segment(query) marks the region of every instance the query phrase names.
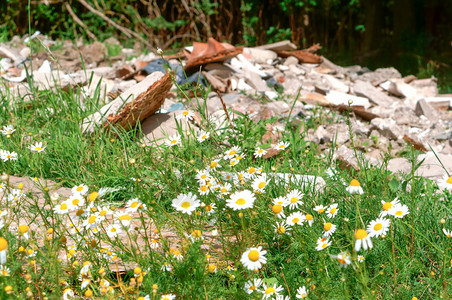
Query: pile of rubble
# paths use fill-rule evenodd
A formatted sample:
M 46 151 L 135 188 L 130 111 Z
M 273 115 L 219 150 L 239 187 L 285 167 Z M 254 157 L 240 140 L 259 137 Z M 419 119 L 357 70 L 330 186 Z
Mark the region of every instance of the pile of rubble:
M 117 124 L 127 129 L 141 122 L 144 134 L 143 141 L 150 144 L 159 143 L 166 136 L 176 133 L 175 116 L 185 109 L 193 109 L 190 101 L 178 98 L 173 80 L 179 85 L 190 84 L 211 85 L 213 90 L 205 100 L 209 116 L 220 127 L 225 120 L 223 105 L 236 111 L 249 114 L 256 121 L 276 116 L 280 120 L 268 128 L 272 143 L 276 143 L 279 135 L 275 133 L 278 128 L 284 128 L 284 121 L 287 117 L 296 118 L 315 118 L 316 105 L 342 113 L 352 111 L 351 125 L 353 133 L 356 137 L 355 144 L 364 159 L 375 165 L 381 164 L 382 154 L 389 151 L 393 159 L 389 161 L 389 170 L 409 172 L 412 165 L 405 159 L 397 157 L 408 143 L 425 154 L 419 156 L 420 160 L 426 158 L 416 174 L 432 178 L 442 177 L 444 172 L 433 151 L 437 154 L 447 169 L 452 170 L 452 133 L 450 111 L 452 95 L 439 95 L 436 78 L 418 79 L 412 75 L 404 77 L 394 68 L 384 68 L 373 71 L 361 66 L 341 67 L 314 53 L 320 48 L 317 44 L 306 50 L 298 50 L 289 40 L 253 48 L 236 47 L 210 39 L 205 43 L 195 43 L 180 53 L 162 57 L 153 53 L 139 55 L 139 49 L 125 49 L 114 39 L 87 45 L 65 42 L 57 46 L 54 42 L 41 35 L 36 35 L 26 39 L 15 37 L 10 43 L 0 44 L 0 75 L 5 84 L 0 87 L 0 96 L 10 92 L 16 97 L 29 98 L 29 79 L 40 89 L 71 88 L 79 87 L 83 101 L 90 101 L 98 91 L 104 105 L 99 111 L 85 120 L 81 129 L 88 134 L 99 128 Z M 337 118 L 336 122 L 319 126 L 316 130 L 307 130 L 306 139 L 319 144 L 321 149 L 331 149 L 331 143 L 336 142 L 339 146 L 334 153 L 346 168 L 359 169 L 351 144 L 348 127 L 344 118 Z M 31 53 L 29 45 L 30 41 L 39 38 L 46 51 Z M 107 56 L 112 47 L 119 50 L 115 57 Z M 168 65 L 173 69 L 169 74 L 165 69 Z

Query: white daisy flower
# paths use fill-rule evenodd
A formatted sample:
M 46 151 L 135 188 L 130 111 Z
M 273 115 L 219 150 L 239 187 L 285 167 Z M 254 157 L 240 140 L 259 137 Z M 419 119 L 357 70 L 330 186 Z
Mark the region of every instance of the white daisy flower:
M 36 143 L 29 146 L 28 148 L 33 152 L 44 152 L 46 147 L 42 142 L 36 142 Z
M 194 112 L 187 110 L 185 110 L 180 113 L 180 114 L 176 116 L 176 119 L 179 120 L 184 119 L 186 121 L 193 120 Z
M 264 193 L 265 192 L 265 188 L 268 182 L 266 179 L 266 176 L 262 175 L 260 175 L 260 176 L 254 179 L 252 183 L 252 187 L 254 190 L 254 192 Z
M 295 209 L 302 205 L 303 205 L 303 201 L 301 199 L 303 198 L 304 194 L 303 194 L 298 190 L 297 189 L 290 191 L 286 196 L 287 202 L 289 206 L 290 209 Z
M 393 201 L 389 202 L 384 202 L 386 201 L 381 200 L 382 208 L 382 210 L 379 216 L 379 217 L 383 217 L 387 216 L 390 209 L 395 206 L 401 203 L 400 202 L 398 199 L 398 197 L 396 197 Z
M 172 294 L 165 294 L 163 295 L 162 295 L 160 300 L 172 300 L 176 299 L 176 296 Z
M 141 202 L 138 198 L 132 198 L 134 199 L 130 199 L 126 204 L 126 211 L 129 212 L 136 212 L 139 210 L 144 210 L 147 208 L 145 204 Z
M 359 181 L 355 179 L 353 179 L 350 183 L 350 185 L 345 190 L 351 194 L 362 194 L 364 193 Z
M 307 219 L 299 212 L 294 212 L 287 217 L 286 222 L 288 224 L 292 226 L 297 225 L 302 225 L 302 223 Z
M 289 231 L 292 230 L 292 229 L 289 224 L 288 224 L 284 222 L 277 222 L 276 225 L 273 226 L 277 235 L 277 236 L 281 236 L 285 234 L 289 234 L 288 230 Z
M 327 237 L 322 237 L 317 240 L 317 245 L 315 249 L 318 251 L 322 251 L 323 250 L 331 245 L 331 243 Z
M 445 234 L 447 238 L 451 238 L 452 234 L 452 231 L 450 230 L 448 230 L 444 228 L 442 230 L 444 234 Z
M 272 211 L 276 217 L 280 218 L 281 219 L 285 218 L 284 210 L 282 205 L 278 204 L 274 204 L 272 207 Z M 288 225 L 292 225 L 290 224 L 288 223 Z
M 307 298 L 307 291 L 305 286 L 301 286 L 303 287 L 299 287 L 297 290 L 296 298 L 298 299 L 302 299 Z
M 355 244 L 355 251 L 358 252 L 359 252 L 362 246 L 364 250 L 365 250 L 374 248 L 372 243 L 371 238 L 368 234 L 364 229 L 358 229 L 357 231 L 356 229 L 355 236 L 356 241 Z
M 331 258 L 336 259 L 339 263 L 341 268 L 346 268 L 351 262 L 350 256 L 347 253 L 343 252 L 342 252 L 337 255 L 331 255 Z
M 230 190 L 231 190 L 232 186 L 231 184 L 226 182 L 226 184 L 225 182 L 222 186 L 221 185 L 219 190 L 222 195 L 226 195 L 229 194 Z
M 267 299 L 274 297 L 272 296 L 275 296 L 276 297 L 280 295 L 280 293 L 283 289 L 283 287 L 281 286 L 277 287 L 277 283 L 272 286 L 267 286 L 265 283 L 263 286 L 263 289 L 259 291 L 263 294 L 262 300 Z
M 211 161 L 207 167 L 206 169 L 209 170 L 214 170 L 218 169 L 222 167 L 219 163 L 220 159 L 216 159 L 216 160 Z
M 151 239 L 150 244 L 151 249 L 155 249 L 154 250 L 159 248 L 160 246 L 160 244 L 159 239 L 155 238 L 153 239 Z
M 263 157 L 267 152 L 266 150 L 262 149 L 259 147 L 257 147 L 254 153 L 254 156 L 257 158 Z
M 325 223 L 324 224 L 323 229 L 324 227 L 324 231 L 323 235 L 327 237 L 333 236 L 331 235 L 336 231 L 337 227 L 338 226 L 329 222 Z
M 69 213 L 69 206 L 66 200 L 61 203 L 56 205 L 53 209 L 55 213 L 61 214 L 65 214 Z
M 334 203 L 330 205 L 327 211 L 327 216 L 330 218 L 334 218 L 336 216 L 339 209 L 338 208 L 337 209 L 338 205 L 337 203 Z
M 18 158 L 18 154 L 16 152 L 2 151 L 0 154 L 1 155 L 0 158 L 5 162 L 9 160 L 10 161 L 17 160 Z
M 191 215 L 192 212 L 196 210 L 196 208 L 200 206 L 200 202 L 201 201 L 197 200 L 197 196 L 192 194 L 190 191 L 188 194 L 180 194 L 172 201 L 172 205 L 176 210 L 186 214 Z
M 114 223 L 114 224 L 109 225 L 106 229 L 107 235 L 111 238 L 115 238 L 122 230 L 119 224 Z
M 307 221 L 309 226 L 313 226 L 312 225 L 314 221 L 313 216 L 311 214 L 307 214 L 302 217 L 304 218 L 303 222 L 306 221 Z
M 409 214 L 409 209 L 407 205 L 403 204 L 398 204 L 394 206 L 388 211 L 388 214 L 397 218 L 403 218 L 405 215 Z
M 233 167 L 240 163 L 240 160 L 236 159 L 237 158 L 233 158 L 231 159 L 230 160 L 229 164 L 232 168 Z
M 245 283 L 244 290 L 249 294 L 253 293 L 255 291 L 261 286 L 263 282 L 262 279 L 255 278 L 255 279 L 249 281 Z
M 4 128 L 1 131 L 2 134 L 5 135 L 10 135 L 14 132 L 17 131 L 15 130 L 13 125 L 7 125 L 2 127 Z
M 85 201 L 84 197 L 80 194 L 74 194 L 65 201 L 69 204 L 69 209 L 72 210 L 76 209 L 85 205 Z
M 207 132 L 203 130 L 200 130 L 198 133 L 197 138 L 198 142 L 202 143 L 203 142 L 206 140 L 210 137 L 210 132 Z
M 280 142 L 273 147 L 273 149 L 278 150 L 285 150 L 288 146 L 289 148 L 290 143 L 281 141 L 282 142 Z
M 83 184 L 79 184 L 81 185 L 74 186 L 71 190 L 73 194 L 86 195 L 88 192 L 88 186 L 87 186 Z
M 225 152 L 224 154 L 224 158 L 225 160 L 229 160 L 235 158 L 241 150 L 242 149 L 238 146 L 235 146 Z
M 444 178 L 438 180 L 437 185 L 438 183 L 438 187 L 442 190 L 446 189 L 450 191 L 452 190 L 452 176 L 445 175 Z
M 325 212 L 326 211 L 328 207 L 323 205 L 316 205 L 313 210 L 321 214 Z
M 377 218 L 377 219 L 370 222 L 367 228 L 367 232 L 368 232 L 370 237 L 378 237 L 382 235 L 386 235 L 389 229 L 390 225 L 390 220 L 383 218 Z
M 253 247 L 248 249 L 243 253 L 240 261 L 248 270 L 252 270 L 261 269 L 263 264 L 266 264 L 267 260 L 265 256 L 267 252 L 266 250 L 262 250 L 262 246 L 256 247 L 258 248 Z
M 358 262 L 362 263 L 362 261 L 363 263 L 365 259 L 363 255 L 358 255 L 357 258 Z
M 181 143 L 181 136 L 179 134 L 175 134 L 175 135 L 168 137 L 168 139 L 166 141 L 166 145 L 170 147 L 171 147 L 182 144 Z
M 230 199 L 226 200 L 226 205 L 234 210 L 238 210 L 242 209 L 253 208 L 254 203 L 255 199 L 256 199 L 254 194 L 250 191 L 248 190 L 244 190 L 242 191 L 238 191 L 230 195 Z

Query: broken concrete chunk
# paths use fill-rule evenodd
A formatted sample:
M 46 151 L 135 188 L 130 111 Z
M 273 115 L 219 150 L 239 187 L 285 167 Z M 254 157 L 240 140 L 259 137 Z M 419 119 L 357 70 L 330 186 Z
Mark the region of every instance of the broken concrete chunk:
M 402 135 L 402 131 L 401 129 L 393 119 L 388 119 L 376 118 L 372 120 L 371 121 L 371 125 L 377 130 L 384 136 L 392 140 L 396 140 Z
M 291 42 L 288 40 L 283 40 L 285 41 L 275 42 L 277 43 L 268 44 L 256 47 L 255 48 L 259 49 L 276 51 L 295 50 L 297 49 L 296 45 Z
M 428 119 L 433 120 L 437 117 L 437 115 L 432 106 L 424 99 L 419 99 L 416 104 L 415 111 L 416 115 L 420 116 L 423 115 L 428 118 Z
M 428 104 L 432 106 L 435 110 L 440 111 L 445 111 L 449 110 L 450 107 L 452 107 L 452 95 L 438 95 L 438 97 L 426 97 L 425 100 Z
M 360 80 L 367 81 L 371 82 L 374 86 L 376 86 L 385 81 L 390 79 L 397 78 L 401 78 L 401 75 L 399 71 L 392 67 L 388 68 L 381 68 L 377 69 L 373 72 L 368 72 L 358 76 L 359 81 Z
M 299 61 L 297 60 L 299 59 L 293 56 L 289 56 L 285 61 L 283 64 L 284 65 L 288 66 L 293 65 L 297 65 Z
M 164 143 L 167 137 L 173 135 L 178 134 L 176 119 L 176 116 L 182 113 L 182 111 L 176 111 L 172 112 L 155 114 L 146 119 L 142 124 L 141 128 L 144 135 L 143 138 L 143 142 L 147 145 L 160 145 Z M 188 129 L 188 125 L 186 121 L 178 121 L 181 126 L 183 131 L 186 131 Z
M 335 91 L 330 91 L 326 96 L 327 101 L 333 104 L 338 105 L 343 105 L 360 106 L 366 108 L 364 109 L 368 109 L 370 106 L 369 100 L 366 98 L 351 95 Z
M 243 50 L 243 54 L 246 58 L 255 63 L 262 64 L 266 64 L 270 63 L 271 64 L 277 57 L 277 53 L 273 51 L 256 48 L 244 48 Z
M 354 85 L 353 88 L 355 95 L 364 97 L 368 98 L 371 102 L 377 105 L 389 107 L 393 105 L 394 104 L 394 100 L 389 96 L 377 88 L 373 86 L 370 82 L 359 80 L 357 80 Z
M 86 118 L 82 123 L 82 128 L 83 132 L 93 133 L 95 126 L 107 127 L 110 124 L 116 124 L 128 130 L 138 122 L 142 121 L 154 113 L 159 109 L 163 102 L 172 85 L 172 82 L 169 74 L 164 74 L 159 72 L 155 72 L 142 81 L 121 94 L 118 98 L 102 107 L 100 111 Z

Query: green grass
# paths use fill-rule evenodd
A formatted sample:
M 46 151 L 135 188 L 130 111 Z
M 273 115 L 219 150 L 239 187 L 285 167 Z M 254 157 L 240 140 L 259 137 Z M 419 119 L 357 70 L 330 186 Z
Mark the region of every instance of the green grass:
M 152 299 L 160 299 L 161 295 L 172 293 L 179 299 L 197 298 L 216 299 L 259 299 L 264 295 L 256 290 L 249 296 L 243 289 L 246 282 L 254 278 L 261 278 L 265 284 L 281 286 L 283 295 L 296 299 L 297 289 L 305 285 L 310 299 L 410 299 L 415 296 L 421 299 L 447 298 L 451 291 L 451 240 L 442 233 L 442 228 L 451 228 L 450 193 L 439 191 L 436 183 L 410 174 L 399 177 L 384 169 L 362 165 L 359 173 L 338 169 L 331 157 L 332 148 L 322 157 L 318 146 L 305 140 L 307 130 L 342 117 L 322 109 L 316 110 L 311 118 L 286 120 L 282 140 L 291 145 L 270 159 L 256 158 L 252 155 L 257 147 L 268 148 L 260 143 L 267 124 L 278 118 L 255 122 L 245 115 L 235 118 L 233 127 L 226 126 L 217 130 L 203 115 L 204 108 L 198 109 L 202 117 L 202 127 L 212 135 L 202 143 L 197 141 L 192 123 L 190 134 L 181 131 L 181 144 L 174 146 L 143 146 L 139 126 L 131 132 L 98 130 L 92 135 L 83 135 L 80 129 L 81 121 L 101 106 L 98 99 L 86 99 L 81 107 L 78 90 L 41 92 L 32 87 L 30 100 L 17 99 L 7 92 L 1 96 L 0 125 L 14 125 L 16 131 L 9 136 L 0 135 L 0 149 L 18 152 L 18 161 L 0 162 L 2 172 L 14 175 L 51 179 L 67 187 L 84 184 L 89 187 L 88 195 L 105 187 L 122 188 L 93 200 L 94 207 L 108 207 L 114 211 L 125 211 L 121 206 L 136 197 L 147 207 L 132 215 L 136 221 L 123 239 L 110 238 L 106 233 L 107 226 L 121 222 L 117 215 L 108 213 L 108 218 L 98 224 L 99 234 L 86 229 L 74 234 L 67 226 L 67 215 L 57 214 L 51 209 L 66 199 L 51 200 L 52 193 L 42 186 L 46 207 L 30 194 L 14 204 L 6 197 L 19 187 L 7 187 L 0 209 L 7 211 L 0 234 L 9 244 L 6 266 L 10 269 L 10 277 L 0 277 L 0 298 L 25 298 L 29 291 L 36 297 L 60 298 L 65 289 L 71 288 L 76 295 L 83 295 L 87 289 L 103 299 L 137 299 L 149 294 Z M 235 175 L 252 167 L 260 167 L 269 177 L 264 193 L 252 192 L 256 198 L 253 208 L 234 211 L 225 203 L 231 195 L 222 195 L 214 187 L 208 195 L 200 195 L 196 174 L 219 157 L 222 168 L 210 172 L 212 185 L 227 183 L 223 176 L 226 172 Z M 354 249 L 356 229 L 364 229 L 382 210 L 382 202 L 393 201 L 396 197 L 409 208 L 409 214 L 400 219 L 390 216 L 391 226 L 385 237 L 372 237 L 373 249 L 357 253 Z M 305 223 L 293 226 L 288 235 L 277 233 L 274 226 L 280 221 L 273 212 L 272 199 L 285 196 L 295 188 L 303 193 L 303 204 L 295 209 L 284 208 L 287 217 L 294 211 L 314 216 L 312 227 Z M 288 183 L 277 182 L 270 176 L 275 173 L 321 175 L 327 183 L 321 190 L 314 184 L 304 186 L 292 180 Z M 267 261 L 260 270 L 253 271 L 245 268 L 239 259 L 247 249 L 259 246 L 266 250 Z M 190 215 L 180 213 L 172 207 L 173 198 L 192 192 L 205 204 Z M 324 222 L 332 222 L 338 228 L 330 239 L 332 245 L 321 251 L 315 250 L 317 239 L 323 235 Z M 334 219 L 313 210 L 318 205 L 328 205 L 337 202 L 339 210 Z M 244 190 L 253 191 L 252 183 L 255 176 L 232 183 L 231 194 Z M 87 288 L 81 289 L 80 272 L 85 260 L 93 263 L 87 278 L 92 281 Z M 222 155 L 235 146 L 241 147 L 241 159 L 235 167 Z M 78 226 L 96 214 L 88 204 L 73 210 L 70 217 L 84 208 L 85 213 L 78 221 L 71 219 Z M 365 194 L 349 194 L 346 189 L 352 179 L 358 179 Z M 120 265 L 126 264 L 125 271 L 116 273 L 112 268 L 115 264 L 114 256 L 100 256 L 108 249 L 120 258 Z M 28 240 L 17 234 L 17 224 L 28 224 L 33 236 Z M 332 256 L 343 252 L 350 256 L 351 263 L 344 269 Z M 27 149 L 34 142 L 45 142 L 45 152 L 37 153 Z M 196 230 L 200 230 L 205 240 L 192 242 L 188 237 Z M 102 280 L 107 280 L 114 291 L 114 297 L 102 286 Z M 67 260 L 70 245 L 76 245 L 76 254 Z M 159 239 L 159 249 L 151 249 L 151 239 Z M 174 250 L 182 252 L 183 258 L 180 262 L 173 257 Z M 30 258 L 20 249 L 36 251 L 36 256 Z M 336 177 L 329 177 L 326 172 L 331 168 L 337 170 Z M 215 210 L 210 216 L 205 208 L 215 203 Z M 172 271 L 160 270 L 165 262 L 172 266 Z M 357 254 L 365 256 L 364 263 L 357 262 Z M 416 154 L 412 150 L 410 154 L 414 165 Z M 215 228 L 219 235 L 214 237 L 210 234 Z M 9 285 L 13 294 L 6 294 Z

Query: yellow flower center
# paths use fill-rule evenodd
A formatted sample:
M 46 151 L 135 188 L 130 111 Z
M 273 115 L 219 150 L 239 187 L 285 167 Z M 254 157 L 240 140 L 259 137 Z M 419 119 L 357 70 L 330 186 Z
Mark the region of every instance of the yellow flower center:
M 77 192 L 81 192 L 83 189 L 83 187 L 81 186 L 77 187 L 76 190 Z
M 181 206 L 182 208 L 186 209 L 190 207 L 191 206 L 190 202 L 186 201 L 182 203 Z
M 374 227 L 374 230 L 377 231 L 381 230 L 383 226 L 382 225 L 381 223 L 377 223 Z
M 251 175 L 252 174 L 257 170 L 253 167 L 252 167 L 248 169 L 248 171 Z
M 359 239 L 363 239 L 367 237 L 368 236 L 367 232 L 363 229 L 358 229 L 355 233 L 355 238 L 359 240 Z
M 173 140 L 172 139 L 171 144 L 176 144 L 177 142 L 177 140 Z
M 400 210 L 396 212 L 395 215 L 399 216 L 403 215 L 403 211 Z
M 452 176 L 450 177 L 445 181 L 449 184 L 452 184 Z
M 114 227 L 113 227 L 109 230 L 114 233 L 115 232 L 118 230 Z
M 130 215 L 126 214 L 125 215 L 121 215 L 119 218 L 119 220 L 129 220 L 129 222 L 132 218 Z
M 188 111 L 186 111 L 182 112 L 182 114 L 186 116 L 190 113 Z
M 202 192 L 203 192 L 207 191 L 207 186 L 203 185 L 205 186 L 201 186 L 200 189 Z
M 359 187 L 360 185 L 359 181 L 355 179 L 354 179 L 350 182 L 350 186 Z
M 95 223 L 95 222 L 97 218 L 96 216 L 90 216 L 88 220 L 89 224 L 91 224 Z
M 204 135 L 200 138 L 204 140 L 205 138 L 206 140 L 206 135 Z
M 281 213 L 282 209 L 282 206 L 277 204 L 275 205 L 273 205 L 272 209 L 273 213 L 277 214 Z
M 42 148 L 40 147 L 36 147 L 35 150 L 38 151 L 42 150 Z
M 325 209 L 321 208 L 318 210 L 318 213 L 324 213 L 325 211 Z
M 138 202 L 134 201 L 131 205 L 130 207 L 132 208 L 136 208 L 139 204 Z
M 201 177 L 201 179 L 206 179 L 207 177 L 207 175 L 206 174 L 202 174 Z
M 329 231 L 332 227 L 332 223 L 328 223 L 330 222 L 324 224 L 324 229 L 325 231 Z
M 299 218 L 295 218 L 291 221 L 295 224 L 296 224 L 301 220 Z
M 227 189 L 223 187 L 222 189 L 221 187 L 221 192 L 224 193 L 228 192 L 227 191 Z
M 239 205 L 244 205 L 246 202 L 246 200 L 242 198 L 241 198 L 237 200 L 236 199 L 236 204 Z
M 261 182 L 260 184 L 259 182 L 258 188 L 261 189 L 265 187 L 266 183 L 265 182 Z
M 23 234 L 28 232 L 29 230 L 29 226 L 25 224 L 23 224 L 18 227 L 18 232 Z
M 8 247 L 8 243 L 6 239 L 2 237 L 0 237 L 0 251 L 3 251 L 7 249 Z
M 255 262 L 258 261 L 259 257 L 259 252 L 256 250 L 251 250 L 248 255 L 248 257 L 251 261 Z
M 106 210 L 101 210 L 103 211 L 100 211 L 99 215 L 103 217 L 104 216 L 108 213 L 107 212 Z
M 262 149 L 260 149 L 259 148 L 258 153 L 263 153 L 264 150 Z
M 310 214 L 306 214 L 305 218 L 306 216 L 306 220 L 311 221 L 309 220 L 313 220 L 313 216 Z
M 333 208 L 330 210 L 330 214 L 334 214 L 336 212 L 337 208 Z
M 215 168 L 218 164 L 218 163 L 214 161 L 210 163 L 210 167 L 213 168 Z
M 280 234 L 284 234 L 286 230 L 283 226 L 279 226 L 277 229 L 277 233 Z
M 90 197 L 88 197 L 91 202 L 95 200 L 99 195 L 97 192 L 93 192 L 88 196 Z
M 66 203 L 62 203 L 60 206 L 60 209 L 63 210 L 67 210 L 68 207 Z
M 233 151 L 230 151 L 229 155 L 235 155 L 237 152 L 235 150 L 231 150 Z
M 208 270 L 210 273 L 214 273 L 215 272 L 217 267 L 216 266 L 216 265 L 211 264 L 208 266 Z
M 326 243 L 322 244 L 322 248 L 326 248 L 328 245 L 329 244 Z
M 256 286 L 252 285 L 254 286 L 250 286 L 249 289 L 249 290 L 253 290 L 252 291 L 256 289 Z
M 292 197 L 290 201 L 292 203 L 296 203 L 298 200 L 298 198 L 294 197 Z
M 390 202 L 385 202 L 383 205 L 383 209 L 384 211 L 388 211 L 391 207 L 392 209 L 392 203 Z
M 274 288 L 273 287 L 269 287 L 265 290 L 265 294 L 271 294 L 276 292 Z
M 212 205 L 207 205 L 205 208 L 206 211 L 211 211 L 213 209 Z
M 80 201 L 77 197 L 76 199 L 73 199 L 72 202 L 73 205 L 78 205 Z
M 194 230 L 192 234 L 193 236 L 198 238 L 201 237 L 202 234 L 200 230 Z
M 345 259 L 341 258 L 340 259 L 338 256 L 337 261 L 342 264 L 346 264 L 346 263 Z

